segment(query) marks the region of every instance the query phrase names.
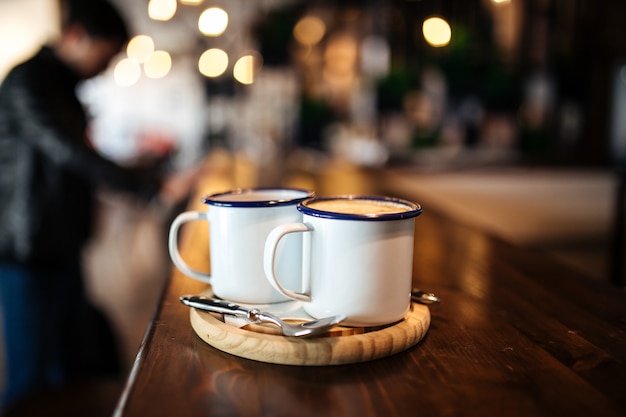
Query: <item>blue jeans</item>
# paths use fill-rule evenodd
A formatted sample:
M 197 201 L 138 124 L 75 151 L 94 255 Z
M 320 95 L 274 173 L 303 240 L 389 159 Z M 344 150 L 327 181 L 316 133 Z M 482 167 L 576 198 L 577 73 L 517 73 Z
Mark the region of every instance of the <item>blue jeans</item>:
M 103 316 L 89 304 L 85 294 L 79 264 L 55 270 L 29 267 L 0 261 L 0 317 L 3 322 L 1 327 L 3 332 L 1 340 L 5 343 L 6 382 L 1 405 L 6 407 L 16 400 L 36 391 L 63 386 L 64 384 L 104 374 L 115 374 L 119 369 L 115 340 Z

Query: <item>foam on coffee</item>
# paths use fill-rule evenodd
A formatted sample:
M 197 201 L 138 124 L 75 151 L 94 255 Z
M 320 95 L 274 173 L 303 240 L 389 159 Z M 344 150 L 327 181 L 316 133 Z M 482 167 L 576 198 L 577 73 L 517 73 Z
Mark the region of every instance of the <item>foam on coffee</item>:
M 307 196 L 307 192 L 298 190 L 282 189 L 269 189 L 265 190 L 261 189 L 253 189 L 251 190 L 245 190 L 241 192 L 232 192 L 211 196 L 210 200 L 218 202 L 255 202 L 278 201 L 287 201 L 297 199 L 302 199 Z
M 386 200 L 364 199 L 333 199 L 327 200 L 316 201 L 307 205 L 311 208 L 322 211 L 346 214 L 367 215 L 376 215 L 400 213 L 410 211 L 412 207 L 399 203 Z

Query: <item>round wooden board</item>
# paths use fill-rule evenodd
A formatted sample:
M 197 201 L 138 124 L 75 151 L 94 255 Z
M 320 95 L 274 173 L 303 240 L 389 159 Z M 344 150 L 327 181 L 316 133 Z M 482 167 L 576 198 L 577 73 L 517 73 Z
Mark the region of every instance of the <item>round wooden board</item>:
M 190 308 L 191 326 L 199 337 L 213 347 L 236 356 L 258 361 L 277 364 L 309 366 L 336 365 L 363 362 L 395 354 L 417 344 L 426 334 L 430 325 L 430 312 L 427 306 L 413 303 L 404 319 L 391 325 L 375 328 L 353 328 L 337 326 L 326 336 L 311 338 L 286 337 L 276 334 L 276 328 L 269 325 L 248 325 L 241 328 L 225 323 L 221 315 L 203 312 Z

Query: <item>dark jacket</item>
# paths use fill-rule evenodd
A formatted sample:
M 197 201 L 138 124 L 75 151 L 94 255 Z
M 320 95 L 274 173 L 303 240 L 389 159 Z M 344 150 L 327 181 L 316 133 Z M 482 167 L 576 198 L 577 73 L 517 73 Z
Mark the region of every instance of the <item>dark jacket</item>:
M 105 185 L 117 190 L 131 192 L 148 199 L 158 190 L 156 182 L 143 179 L 105 159 L 88 146 L 86 140 L 87 116 L 75 93 L 79 78 L 47 48 L 43 48 L 34 57 L 14 68 L 0 85 L 0 260 L 43 266 L 65 265 L 69 262 L 77 262 L 82 247 L 90 235 L 92 222 L 94 192 L 97 185 Z

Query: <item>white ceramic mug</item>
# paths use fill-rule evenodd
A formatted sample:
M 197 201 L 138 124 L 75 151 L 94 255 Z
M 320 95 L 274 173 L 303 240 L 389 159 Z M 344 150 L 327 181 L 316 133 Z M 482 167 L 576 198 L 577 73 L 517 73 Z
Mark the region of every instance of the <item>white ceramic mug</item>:
M 378 196 L 337 196 L 306 199 L 298 205 L 298 209 L 303 215 L 303 221 L 278 226 L 268 236 L 265 248 L 264 261 L 265 274 L 270 284 L 282 294 L 290 298 L 303 301 L 305 312 L 317 318 L 339 314 L 347 315 L 346 326 L 376 326 L 392 323 L 403 318 L 409 309 L 412 277 L 415 217 L 423 211 L 420 205 L 404 200 Z M 303 231 L 303 273 L 297 290 L 290 284 L 291 278 L 280 273 L 277 262 L 277 249 L 281 240 L 291 234 Z
M 269 233 L 277 226 L 284 223 L 301 221 L 302 215 L 296 208 L 297 204 L 314 194 L 304 190 L 284 188 L 258 188 L 243 190 L 239 189 L 204 197 L 203 201 L 207 206 L 207 212 L 190 211 L 179 214 L 172 223 L 169 233 L 168 245 L 171 258 L 176 267 L 189 277 L 211 284 L 214 294 L 222 298 L 243 303 L 272 303 L 288 300 L 273 288 L 264 277 L 263 262 L 264 244 Z M 192 269 L 181 257 L 178 247 L 178 231 L 184 223 L 198 220 L 209 221 L 211 274 Z M 278 247 L 276 258 L 276 268 L 285 279 L 298 280 L 301 273 L 302 241 L 301 236 L 296 236 Z

